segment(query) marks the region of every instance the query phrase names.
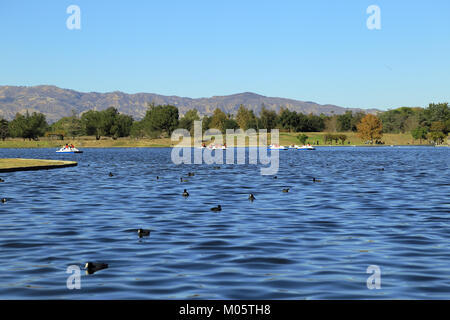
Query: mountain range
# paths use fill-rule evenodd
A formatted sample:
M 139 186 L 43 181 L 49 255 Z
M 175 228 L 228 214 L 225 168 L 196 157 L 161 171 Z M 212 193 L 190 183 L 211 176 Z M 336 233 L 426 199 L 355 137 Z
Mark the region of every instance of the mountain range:
M 342 114 L 349 110 L 354 112 L 361 111 L 368 113 L 376 113 L 380 110 L 372 109 L 364 109 L 346 108 L 330 104 L 322 105 L 315 103 L 282 98 L 268 97 L 249 92 L 242 93 L 225 96 L 215 96 L 208 98 L 192 98 L 173 96 L 167 96 L 150 93 L 143 93 L 129 94 L 118 91 L 106 93 L 91 92 L 87 93 L 46 85 L 29 87 L 21 86 L 0 86 L 0 117 L 11 121 L 17 113 L 34 112 L 40 112 L 46 115 L 48 122 L 52 123 L 65 116 L 70 116 L 75 112 L 78 116 L 89 109 L 103 110 L 111 106 L 117 108 L 120 113 L 127 114 L 138 120 L 144 117 L 149 103 L 160 104 L 170 104 L 178 107 L 180 114 L 184 114 L 190 109 L 196 108 L 201 115 L 211 115 L 215 109 L 219 108 L 227 114 L 235 114 L 241 104 L 259 114 L 263 104 L 267 109 L 278 111 L 282 107 L 298 112 L 329 115 L 334 114 Z

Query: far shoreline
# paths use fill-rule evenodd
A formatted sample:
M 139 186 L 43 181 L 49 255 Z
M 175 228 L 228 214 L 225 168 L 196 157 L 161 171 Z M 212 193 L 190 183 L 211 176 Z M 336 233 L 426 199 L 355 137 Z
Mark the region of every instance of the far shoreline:
M 0 149 L 55 149 L 55 151 L 66 144 L 72 144 L 80 150 L 84 149 L 117 148 L 164 148 L 183 147 L 188 141 L 180 144 L 181 140 L 177 141 L 173 141 L 169 138 L 158 138 L 154 139 L 146 138 L 121 138 L 115 139 L 107 137 L 103 137 L 98 140 L 94 137 L 88 136 L 83 137 L 67 138 L 60 140 L 45 138 L 41 138 L 38 140 L 25 140 L 17 138 L 9 138 L 4 141 L 0 140 Z M 420 142 L 413 139 L 409 133 L 389 134 L 384 134 L 381 140 L 385 144 L 366 144 L 353 132 L 347 132 L 341 133 L 347 136 L 347 140 L 342 145 L 342 142 L 325 143 L 324 136 L 328 133 L 322 132 L 313 132 L 309 133 L 305 133 L 308 137 L 307 143 L 317 147 L 385 147 L 394 146 L 398 147 L 403 146 L 426 146 L 431 147 L 435 146 L 424 141 Z M 280 132 L 278 144 L 284 146 L 301 145 L 297 138 L 300 133 L 288 132 Z M 215 142 L 219 144 L 223 143 L 219 137 Z M 204 143 L 208 145 L 212 142 L 205 139 Z M 270 135 L 266 144 L 271 144 Z M 196 148 L 192 141 L 191 147 Z M 248 141 L 245 146 L 248 147 Z M 257 146 L 253 144 L 249 146 Z M 232 144 L 228 143 L 229 147 Z

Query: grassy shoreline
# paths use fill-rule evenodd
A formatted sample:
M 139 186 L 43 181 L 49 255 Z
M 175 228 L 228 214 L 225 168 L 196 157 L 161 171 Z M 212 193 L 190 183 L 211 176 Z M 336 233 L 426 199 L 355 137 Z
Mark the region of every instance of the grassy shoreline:
M 173 141 L 169 138 L 153 139 L 146 139 L 120 138 L 116 140 L 109 138 L 104 138 L 97 140 L 93 137 L 81 137 L 73 139 L 57 140 L 52 139 L 42 138 L 38 141 L 32 141 L 20 139 L 7 139 L 4 141 L 0 141 L 0 148 L 59 148 L 67 143 L 72 143 L 78 148 L 122 148 L 167 147 L 173 147 L 179 144 L 177 141 Z M 344 133 L 348 138 L 344 145 L 333 142 L 333 144 L 328 143 L 324 144 L 324 132 L 304 133 L 309 137 L 308 142 L 317 146 L 371 146 L 366 144 L 352 132 Z M 403 134 L 385 134 L 382 140 L 386 145 L 405 146 L 428 146 L 429 144 L 424 141 L 421 145 L 418 141 L 414 141 L 410 134 L 407 133 Z M 300 133 L 290 133 L 280 132 L 279 139 L 280 145 L 288 146 L 294 144 L 300 144 L 296 137 Z M 270 134 L 269 136 L 269 144 L 270 142 Z

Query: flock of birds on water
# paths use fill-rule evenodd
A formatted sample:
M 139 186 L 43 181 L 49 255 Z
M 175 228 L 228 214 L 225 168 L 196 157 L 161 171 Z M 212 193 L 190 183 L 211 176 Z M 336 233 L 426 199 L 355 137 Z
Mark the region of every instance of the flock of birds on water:
M 108 268 L 108 264 L 99 262 L 87 262 L 84 267 L 86 271 L 86 273 L 90 275 L 101 270 Z M 139 238 L 147 237 L 150 236 L 151 230 L 147 229 L 141 229 L 141 228 L 136 230 Z M 223 210 L 220 204 L 215 207 L 209 209 L 213 212 L 219 212 Z M 247 199 L 252 202 L 256 200 L 256 198 L 251 192 Z M 189 192 L 185 188 L 181 195 L 186 198 L 189 197 Z M 288 193 L 291 188 L 286 188 L 282 189 L 282 193 Z M 7 198 L 3 198 L 0 200 L 2 204 L 7 204 Z M 312 178 L 313 183 L 319 183 L 322 181 L 315 178 Z M 188 176 L 191 177 L 195 176 L 195 173 L 189 171 Z M 182 178 L 184 177 L 180 177 L 180 183 L 186 182 L 188 181 Z M 111 172 L 109 172 L 109 177 L 114 177 L 114 174 Z M 0 178 L 0 184 L 6 181 Z M 156 180 L 159 180 L 161 178 L 158 176 L 156 176 Z M 277 176 L 274 176 L 273 179 L 277 179 Z

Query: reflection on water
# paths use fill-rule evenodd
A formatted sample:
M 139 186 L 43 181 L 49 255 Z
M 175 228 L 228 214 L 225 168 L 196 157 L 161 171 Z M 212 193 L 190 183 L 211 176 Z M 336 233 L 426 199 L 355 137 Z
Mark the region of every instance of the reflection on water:
M 280 169 L 275 180 L 272 176 L 261 176 L 258 166 L 248 165 L 172 165 L 170 158 L 171 149 L 86 149 L 83 155 L 58 155 L 51 149 L 27 150 L 1 149 L 0 157 L 75 159 L 80 162 L 78 167 L 58 170 L 1 174 L 0 197 L 9 200 L 0 206 L 0 299 L 68 298 L 87 299 L 134 298 L 157 299 L 344 299 L 391 298 L 450 299 L 450 208 L 449 149 L 445 148 L 321 148 L 314 152 L 296 151 L 280 151 Z M 67 267 L 73 265 L 83 266 L 89 261 L 108 263 L 108 268 L 91 275 L 82 274 L 81 290 L 66 289 Z M 381 290 L 367 290 L 368 265 L 381 267 Z M 150 236 L 138 237 L 138 228 L 151 230 Z M 223 211 L 211 212 L 219 204 Z M 183 197 L 184 188 L 189 192 L 189 197 Z M 251 192 L 257 200 L 248 201 Z M 313 177 L 322 181 L 314 184 Z M 288 194 L 281 191 L 290 187 Z

